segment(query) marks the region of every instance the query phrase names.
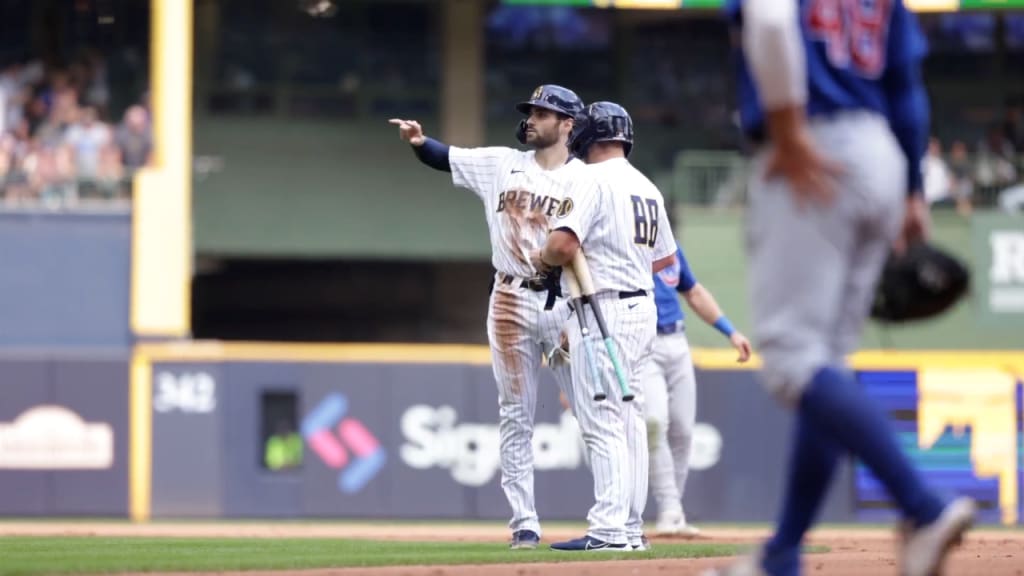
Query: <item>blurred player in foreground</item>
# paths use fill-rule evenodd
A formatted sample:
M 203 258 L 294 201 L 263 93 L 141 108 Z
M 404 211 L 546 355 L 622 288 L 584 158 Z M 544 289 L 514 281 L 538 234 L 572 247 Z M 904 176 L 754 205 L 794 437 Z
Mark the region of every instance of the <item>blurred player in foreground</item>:
M 927 46 L 914 18 L 900 0 L 733 0 L 729 8 L 743 48 L 739 74 L 741 118 L 745 132 L 760 144 L 751 175 L 747 238 L 755 340 L 764 360 L 762 376 L 766 388 L 797 413 L 786 490 L 775 534 L 754 556 L 718 574 L 792 576 L 800 573 L 800 546 L 822 503 L 841 454 L 850 452 L 878 477 L 905 516 L 900 572 L 905 576 L 924 576 L 939 572 L 947 553 L 973 522 L 976 506 L 968 497 L 945 502 L 928 486 L 901 451 L 888 418 L 864 392 L 843 361 L 855 348 L 883 265 L 889 253 L 925 239 L 927 231 L 927 209 L 921 193 L 921 163 L 928 133 L 928 105 L 919 70 Z

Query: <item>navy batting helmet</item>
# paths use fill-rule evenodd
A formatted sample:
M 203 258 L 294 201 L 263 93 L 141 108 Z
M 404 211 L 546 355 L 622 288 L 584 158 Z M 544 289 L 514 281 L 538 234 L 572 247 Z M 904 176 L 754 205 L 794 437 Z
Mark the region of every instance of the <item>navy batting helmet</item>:
M 539 107 L 559 113 L 575 119 L 583 109 L 583 103 L 576 93 L 567 88 L 552 84 L 538 86 L 533 92 L 529 100 L 516 104 L 516 110 L 523 114 L 528 115 L 533 107 Z M 522 120 L 518 125 L 516 135 L 518 142 L 526 144 L 526 121 Z
M 571 151 L 580 158 L 584 158 L 588 148 L 593 144 L 599 142 L 621 142 L 628 158 L 632 148 L 634 136 L 633 124 L 631 118 L 625 108 L 613 102 L 602 101 L 591 104 L 577 117 L 570 140 Z

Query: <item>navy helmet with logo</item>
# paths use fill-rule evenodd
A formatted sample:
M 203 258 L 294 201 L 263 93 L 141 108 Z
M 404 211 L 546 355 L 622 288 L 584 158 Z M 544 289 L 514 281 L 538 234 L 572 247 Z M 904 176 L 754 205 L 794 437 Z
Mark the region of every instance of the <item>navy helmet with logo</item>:
M 576 119 L 572 135 L 570 137 L 570 147 L 573 154 L 581 158 L 585 158 L 587 150 L 593 143 L 614 141 L 623 143 L 625 156 L 629 156 L 633 145 L 634 133 L 632 120 L 625 108 L 613 102 L 602 101 L 590 104 Z
M 583 103 L 576 93 L 569 89 L 558 85 L 546 84 L 537 87 L 529 99 L 516 105 L 516 110 L 525 115 L 529 115 L 532 108 L 536 107 L 550 110 L 571 118 L 576 118 L 583 110 Z M 526 120 L 521 120 L 517 128 L 516 136 L 519 143 L 526 144 Z

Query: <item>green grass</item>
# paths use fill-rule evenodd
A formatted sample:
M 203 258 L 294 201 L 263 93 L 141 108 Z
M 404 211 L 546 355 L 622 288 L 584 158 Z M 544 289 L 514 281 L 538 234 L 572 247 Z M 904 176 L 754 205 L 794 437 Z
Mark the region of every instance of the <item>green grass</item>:
M 743 551 L 744 546 L 717 544 L 657 544 L 649 552 L 587 554 L 561 553 L 542 548 L 535 551 L 511 551 L 497 543 L 413 543 L 332 539 L 180 538 L 34 537 L 0 537 L 0 576 L 57 574 L 62 573 L 91 574 L 123 572 L 265 570 L 412 565 L 520 563 L 636 559 L 691 558 L 734 555 Z

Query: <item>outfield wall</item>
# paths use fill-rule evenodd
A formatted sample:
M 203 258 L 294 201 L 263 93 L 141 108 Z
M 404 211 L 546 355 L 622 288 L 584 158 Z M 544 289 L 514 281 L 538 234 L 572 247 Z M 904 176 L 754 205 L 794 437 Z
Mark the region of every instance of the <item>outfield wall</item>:
M 268 363 L 230 360 L 214 363 L 160 361 L 153 364 L 154 409 L 152 416 L 152 516 L 305 517 L 507 518 L 510 513 L 500 486 L 499 447 L 496 394 L 490 366 L 440 363 L 415 363 L 389 366 L 312 360 L 300 363 Z M 702 371 L 698 412 L 701 416 L 688 509 L 693 520 L 739 521 L 768 520 L 774 515 L 775 494 L 779 494 L 789 417 L 756 388 L 752 372 Z M 538 509 L 549 519 L 583 519 L 592 501 L 591 480 L 582 456 L 581 441 L 574 418 L 561 408 L 553 380 L 545 372 L 538 404 L 534 450 Z M 297 398 L 297 419 L 305 446 L 303 466 L 289 471 L 269 471 L 262 463 L 261 404 L 265 394 L 290 394 Z M 837 490 L 829 517 L 838 521 L 852 518 L 849 490 Z M 849 487 L 852 474 L 842 475 Z
M 0 212 L 0 281 L 0 345 L 1 349 L 20 348 L 129 348 L 134 341 L 129 324 L 130 295 L 131 215 L 129 211 L 110 208 L 101 212 L 60 212 L 44 209 Z
M 287 345 L 192 343 L 177 345 L 141 345 L 133 358 L 114 355 L 101 360 L 58 355 L 32 358 L 0 357 L 0 487 L 0 514 L 25 516 L 90 515 L 147 518 L 245 518 L 250 517 L 507 519 L 509 511 L 499 484 L 497 404 L 486 348 L 470 346 Z M 1024 355 L 1017 353 L 867 353 L 851 358 L 862 384 L 890 413 L 904 447 L 943 491 L 970 494 L 982 502 L 984 522 L 1019 524 L 1023 515 L 1020 492 L 1024 476 L 1022 385 Z M 781 491 L 791 417 L 760 390 L 753 370 L 738 369 L 729 352 L 698 349 L 698 425 L 685 507 L 694 522 L 772 520 Z M 553 380 L 543 374 L 534 447 L 538 509 L 546 519 L 582 519 L 591 501 L 591 485 L 574 420 L 560 408 Z M 828 521 L 888 521 L 893 517 L 878 483 L 860 466 L 844 464 L 823 516 Z M 301 436 L 302 465 L 281 471 L 267 468 L 265 439 L 278 423 L 290 419 Z
M 129 514 L 129 440 L 130 436 L 128 352 L 93 352 L 86 355 L 19 354 L 0 357 L 0 509 L 1 515 L 24 516 L 125 516 Z

